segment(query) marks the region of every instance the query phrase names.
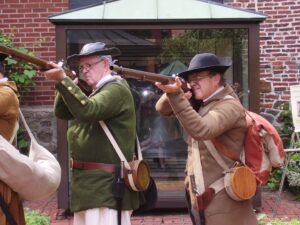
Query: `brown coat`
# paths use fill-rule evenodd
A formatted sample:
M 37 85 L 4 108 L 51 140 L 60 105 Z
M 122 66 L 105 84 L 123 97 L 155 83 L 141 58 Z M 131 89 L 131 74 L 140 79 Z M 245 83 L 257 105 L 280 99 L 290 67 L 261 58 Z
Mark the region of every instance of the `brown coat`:
M 9 141 L 14 134 L 15 127 L 18 122 L 19 112 L 19 104 L 17 88 L 15 83 L 10 81 L 0 83 L 0 134 Z M 9 207 L 9 209 L 15 220 L 18 225 L 25 225 L 25 221 L 23 207 L 22 202 L 18 194 L 9 187 L 4 183 L 0 180 L 0 193 Z M 1 209 L 0 212 L 0 225 L 10 225 Z
M 16 125 L 18 121 L 19 111 L 19 102 L 17 94 L 18 94 L 16 85 L 15 83 L 11 81 L 6 81 L 8 82 L 1 82 L 0 85 L 0 135 L 2 135 L 5 139 L 10 140 L 10 139 L 14 134 L 14 130 Z
M 169 116 L 174 113 L 190 137 L 198 141 L 204 180 L 205 188 L 223 176 L 223 170 L 216 162 L 207 149 L 203 142 L 205 140 L 210 140 L 217 137 L 225 146 L 237 152 L 241 151 L 243 142 L 245 135 L 246 125 L 244 109 L 237 99 L 223 99 L 227 95 L 236 96 L 228 84 L 223 90 L 203 104 L 197 113 L 192 107 L 189 102 L 185 97 L 183 92 L 175 94 L 164 94 L 156 104 L 156 109 L 163 115 Z M 225 190 L 221 190 L 214 198 L 205 210 L 206 225 L 258 225 L 256 218 L 249 201 L 238 202 L 233 200 L 226 194 Z M 197 211 L 197 205 L 195 201 L 195 197 L 191 190 L 189 179 L 189 175 L 193 173 L 193 166 L 191 162 L 191 143 L 189 143 L 187 165 L 186 169 L 187 175 L 185 181 L 186 187 L 190 194 L 192 207 Z M 227 158 L 223 157 L 228 166 L 232 166 L 234 162 Z

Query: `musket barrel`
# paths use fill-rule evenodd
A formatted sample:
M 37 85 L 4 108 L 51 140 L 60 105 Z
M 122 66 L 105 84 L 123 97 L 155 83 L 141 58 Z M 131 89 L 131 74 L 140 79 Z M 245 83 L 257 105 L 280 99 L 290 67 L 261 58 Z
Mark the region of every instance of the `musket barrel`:
M 36 57 L 31 56 L 26 54 L 22 52 L 5 46 L 1 44 L 0 45 L 0 53 L 3 53 L 11 57 L 14 57 L 19 59 L 23 61 L 31 63 L 39 67 L 40 70 L 47 70 L 52 68 L 48 61 L 43 60 Z M 78 84 L 77 84 L 79 87 L 87 96 L 91 94 L 92 90 L 92 88 L 83 80 L 79 78 L 78 80 Z M 65 67 L 63 67 L 65 74 L 68 76 L 72 79 L 73 79 L 76 77 L 77 77 L 71 70 Z
M 109 66 L 111 70 L 126 78 L 132 78 L 144 81 L 159 82 L 165 85 L 169 83 L 171 81 L 175 81 L 175 77 L 174 76 L 170 76 L 159 74 L 149 72 L 138 70 L 127 68 L 119 66 L 113 64 Z M 190 89 L 189 85 L 184 81 L 186 80 L 181 79 L 182 83 L 182 89 L 185 91 L 189 91 Z
M 160 82 L 164 84 L 170 83 L 168 82 L 170 81 L 174 81 L 175 79 L 174 77 L 170 76 L 153 73 L 149 72 L 132 69 L 118 66 L 116 65 L 111 65 L 110 68 L 113 71 L 126 78 L 134 78 L 139 80 L 156 82 Z
M 1 44 L 0 45 L 0 52 L 12 57 L 14 57 L 39 66 L 44 69 L 48 69 L 50 68 L 48 62 L 44 60 L 28 55 L 20 51 L 13 49 L 12 49 Z

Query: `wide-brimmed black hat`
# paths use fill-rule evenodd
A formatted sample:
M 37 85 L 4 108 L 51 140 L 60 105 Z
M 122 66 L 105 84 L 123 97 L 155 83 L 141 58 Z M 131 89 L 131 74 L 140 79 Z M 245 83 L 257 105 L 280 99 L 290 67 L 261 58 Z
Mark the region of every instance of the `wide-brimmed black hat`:
M 75 54 L 68 57 L 67 60 L 67 64 L 70 65 L 77 65 L 78 62 L 81 57 L 84 57 L 93 55 L 97 55 L 102 56 L 107 55 L 116 56 L 121 54 L 121 52 L 118 48 L 114 47 L 107 47 L 105 43 L 100 42 L 97 42 L 93 43 L 89 43 L 84 45 L 81 50 L 79 54 Z
M 179 73 L 179 77 L 180 77 L 186 80 L 188 75 L 189 75 L 196 72 L 207 71 L 211 71 L 223 73 L 232 65 L 232 60 L 228 57 L 224 58 L 220 58 L 215 55 L 211 53 L 201 53 L 196 55 L 195 55 L 190 62 L 189 66 L 187 70 L 181 73 Z

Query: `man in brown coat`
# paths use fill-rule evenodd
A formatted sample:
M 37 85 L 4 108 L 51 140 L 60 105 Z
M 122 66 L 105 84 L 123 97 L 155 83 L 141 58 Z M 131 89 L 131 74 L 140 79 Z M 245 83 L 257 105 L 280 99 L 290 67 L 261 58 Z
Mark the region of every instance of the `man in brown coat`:
M 199 192 L 202 193 L 207 190 L 210 185 L 224 176 L 224 170 L 216 161 L 208 149 L 203 141 L 217 139 L 230 149 L 239 154 L 242 150 L 246 127 L 245 112 L 233 90 L 224 80 L 224 73 L 231 65 L 231 60 L 227 58 L 222 59 L 210 53 L 202 53 L 194 56 L 190 63 L 188 70 L 178 75 L 190 84 L 192 92 L 184 93 L 181 88 L 182 83 L 180 79 L 176 78 L 174 83 L 165 85 L 156 82 L 157 87 L 166 93 L 159 100 L 156 105 L 156 110 L 165 116 L 175 115 L 189 135 L 187 168 L 186 169 L 187 174 L 185 182 L 186 186 L 188 203 L 191 205 L 190 213 L 193 224 L 210 225 L 258 225 L 256 217 L 249 200 L 241 201 L 236 201 L 230 198 L 224 189 L 216 193 L 204 209 L 200 207 L 196 199 L 195 183 L 199 180 L 192 179 L 201 171 L 194 170 L 195 164 L 193 161 L 192 150 L 199 151 L 201 160 L 203 183 L 199 184 L 205 189 Z M 234 165 L 235 161 L 221 155 L 226 164 L 230 168 Z M 195 109 L 191 103 L 191 97 L 194 102 L 201 103 L 199 109 Z
M 6 55 L 0 54 L 0 135 L 4 137 L 7 140 L 11 142 L 16 134 L 16 130 L 18 126 L 19 108 L 18 91 L 15 82 L 9 81 L 5 76 L 5 72 L 3 64 L 3 60 L 5 59 Z M 25 225 L 25 221 L 23 207 L 22 202 L 18 194 L 9 187 L 4 182 L 0 181 L 0 204 L 3 205 L 3 202 L 1 202 L 1 199 L 6 203 L 9 211 L 14 220 L 17 225 Z M 1 207 L 0 214 L 0 225 L 10 225 L 13 223 L 11 221 L 3 211 L 2 205 Z M 13 164 L 12 167 L 13 170 Z

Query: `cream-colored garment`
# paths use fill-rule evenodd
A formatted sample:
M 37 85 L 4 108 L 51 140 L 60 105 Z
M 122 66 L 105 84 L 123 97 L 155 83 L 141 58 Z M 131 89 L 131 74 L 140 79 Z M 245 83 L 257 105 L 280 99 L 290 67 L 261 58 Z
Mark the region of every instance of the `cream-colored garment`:
M 117 215 L 117 210 L 103 207 L 99 208 L 89 209 L 88 210 L 76 212 L 74 214 L 74 220 L 73 225 L 116 225 L 118 224 Z M 122 211 L 121 214 L 121 224 L 124 225 L 131 225 L 130 217 L 131 217 L 132 212 L 131 210 L 129 211 Z
M 8 185 L 24 199 L 27 200 L 40 200 L 48 197 L 56 191 L 59 185 L 61 177 L 61 169 L 59 164 L 55 158 L 50 152 L 40 145 L 35 140 L 31 140 L 31 145 L 30 150 L 33 156 L 29 157 L 23 155 L 12 145 L 4 138 L 0 134 L 0 179 Z

